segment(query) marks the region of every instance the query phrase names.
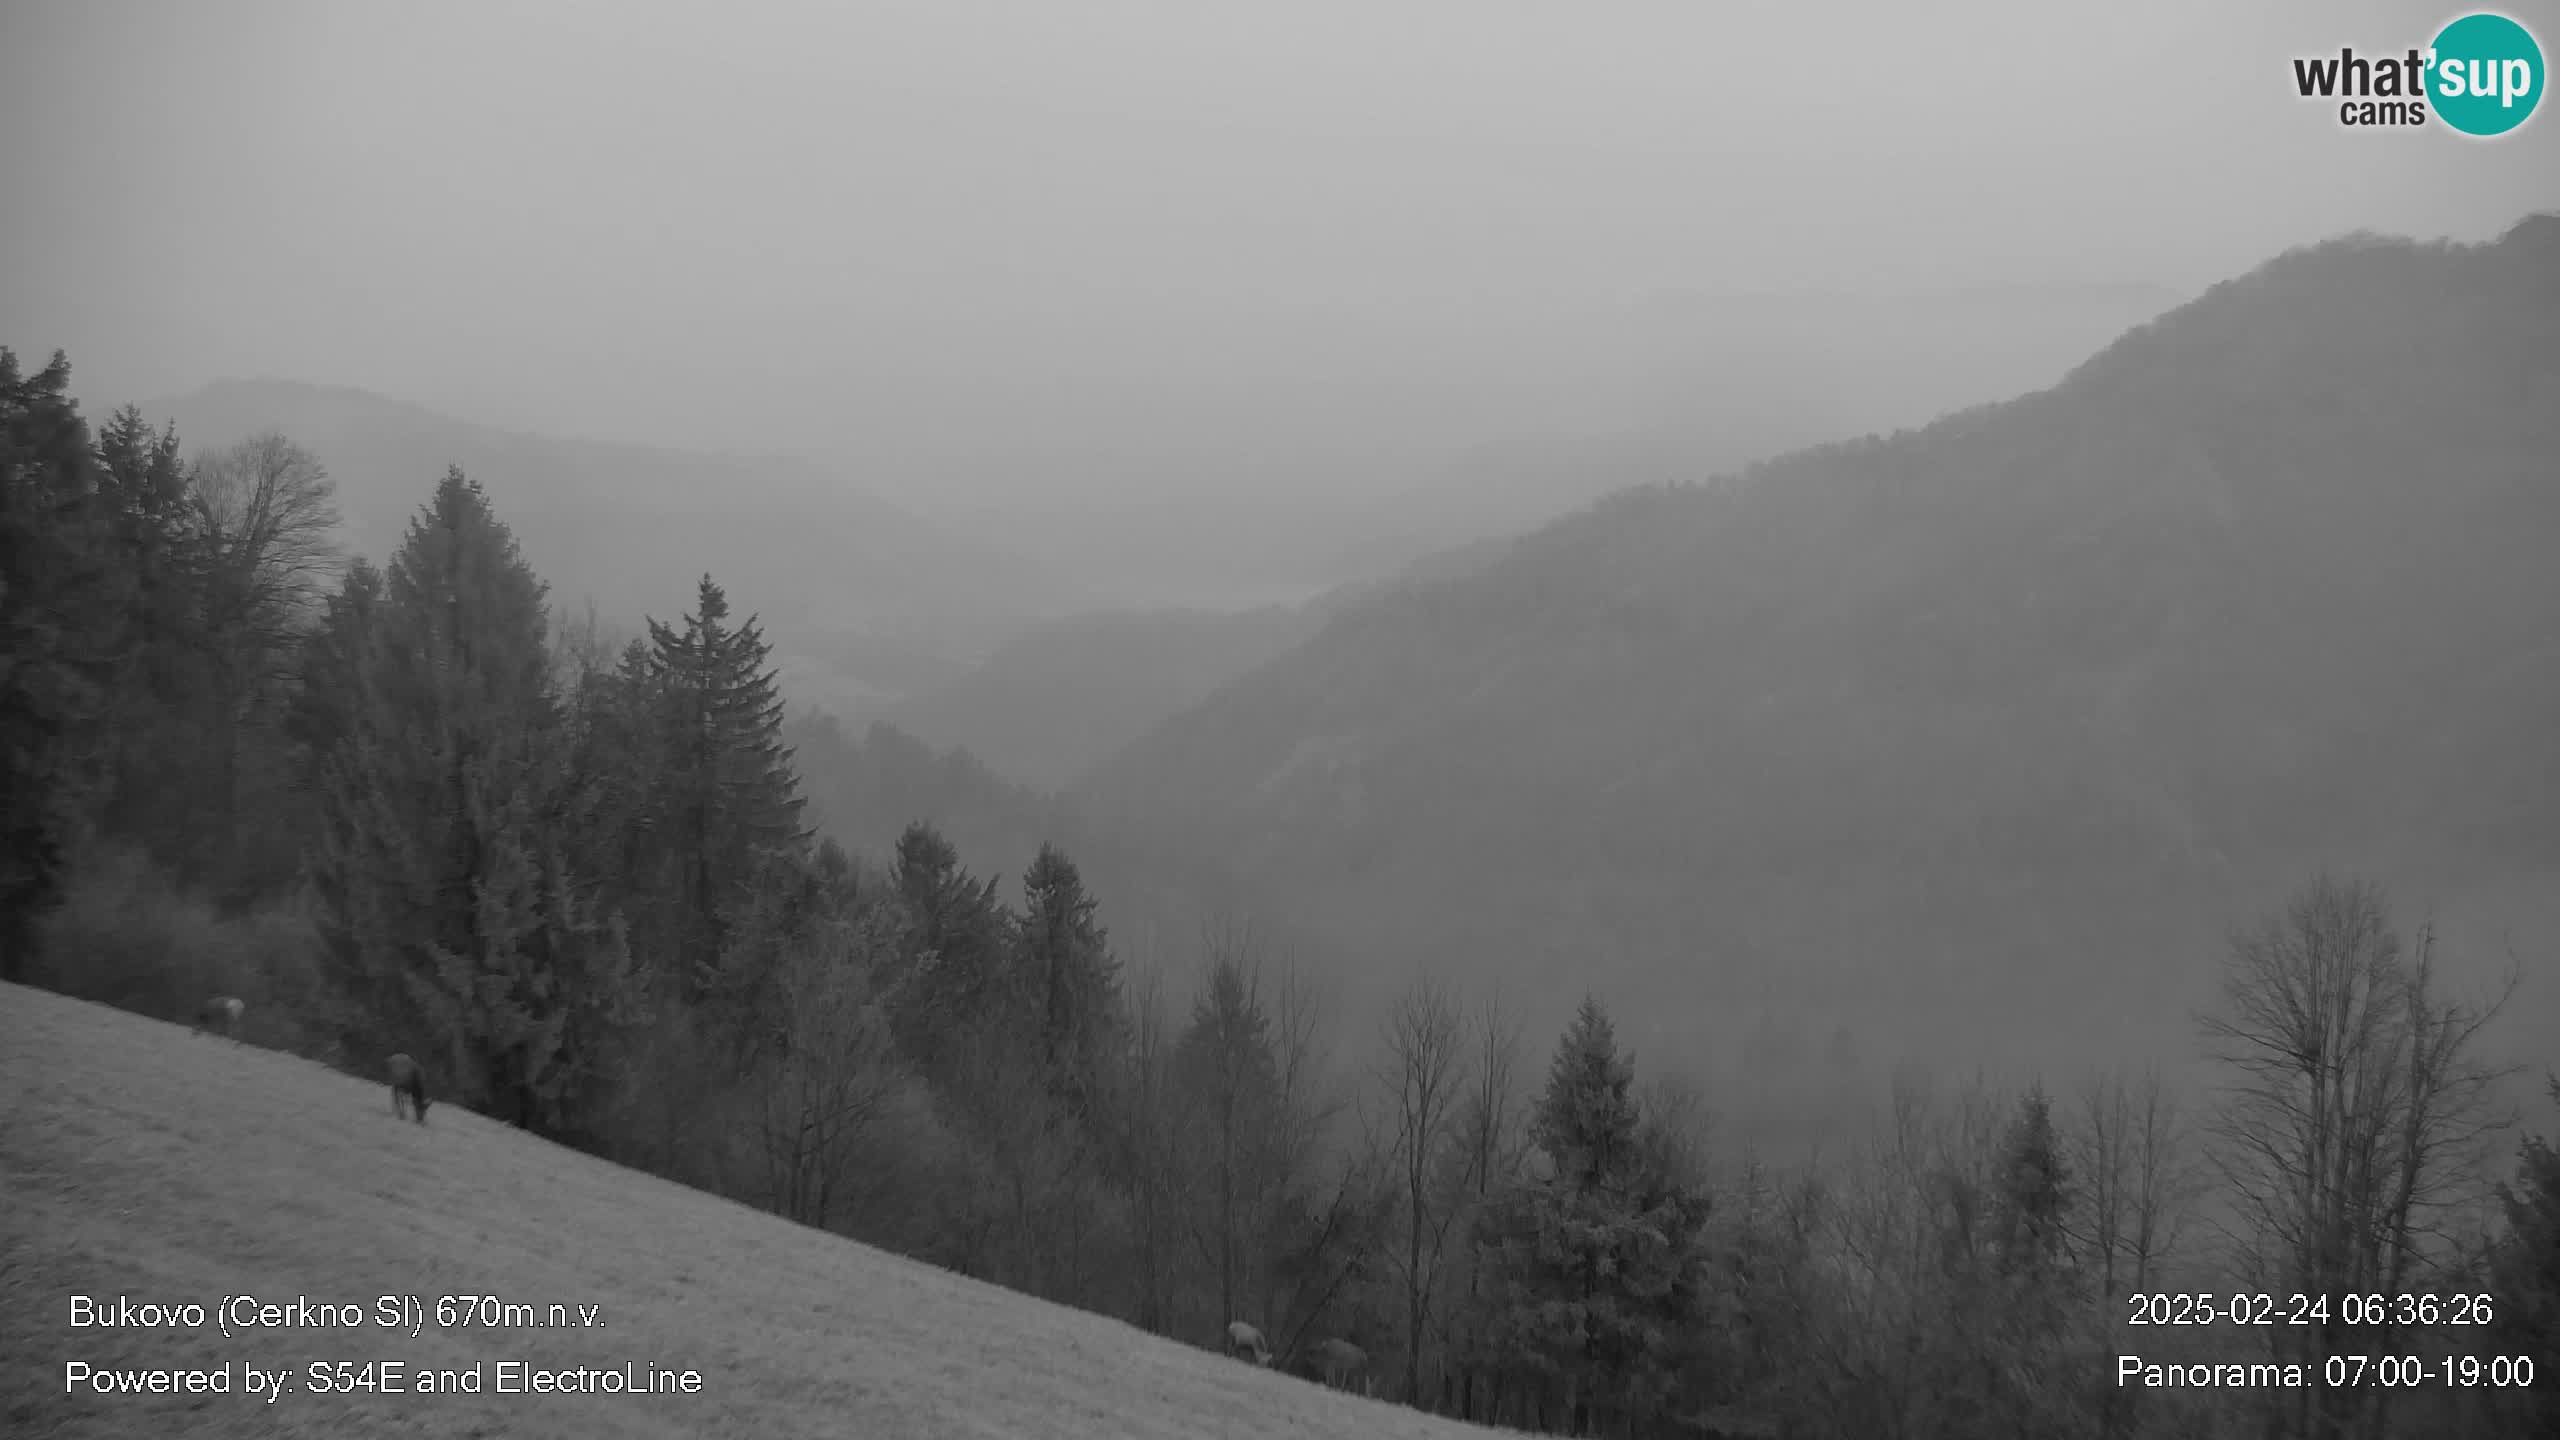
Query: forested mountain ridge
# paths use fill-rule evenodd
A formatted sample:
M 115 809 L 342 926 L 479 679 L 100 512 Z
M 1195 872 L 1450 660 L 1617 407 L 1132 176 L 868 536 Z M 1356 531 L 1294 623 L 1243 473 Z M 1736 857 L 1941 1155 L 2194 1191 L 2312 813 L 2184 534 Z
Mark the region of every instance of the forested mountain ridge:
M 998 772 L 965 748 L 939 748 L 887 722 L 858 728 L 822 713 L 796 717 L 785 732 L 807 798 L 809 824 L 857 854 L 887 855 L 910 823 L 930 823 L 1009 897 L 1044 846 L 1054 845 L 1076 857 L 1098 896 L 1098 917 L 1113 938 L 1114 950 L 1135 969 L 1162 971 L 1181 985 L 1210 933 L 1251 929 L 1266 959 L 1319 962 L 1317 946 L 1285 912 L 1266 909 L 1211 856 L 1182 852 L 1138 828 L 1095 823 L 1055 796 Z
M 789 458 L 708 454 L 549 436 L 479 425 L 355 389 L 268 380 L 232 380 L 141 406 L 154 422 L 173 421 L 190 446 L 223 446 L 260 430 L 279 429 L 315 455 L 335 480 L 347 548 L 378 558 L 398 542 L 416 502 L 417 479 L 455 463 L 502 494 L 528 556 L 553 585 L 553 601 L 572 615 L 588 603 L 624 629 L 681 608 L 689 581 L 669 579 L 703 572 L 762 575 L 757 608 L 774 635 L 799 699 L 845 705 L 908 692 L 959 673 L 1028 621 L 1094 606 L 1101 597 L 1032 560 L 927 520 L 862 489 L 837 468 Z
M 1893 1030 L 1916 1057 L 2063 1061 L 2176 1031 L 2230 919 L 2306 868 L 2338 864 L 2395 876 L 2476 942 L 2530 946 L 2560 875 L 2560 585 L 2550 579 L 2560 525 L 2560 219 L 2539 216 L 2476 248 L 2352 238 L 2289 254 L 2121 338 L 2050 389 L 1901 433 L 1796 453 L 1725 480 L 1627 491 L 1532 535 L 1484 569 L 1379 598 L 1115 756 L 1080 793 L 1097 810 L 1176 830 L 1287 896 L 1299 915 L 1363 952 L 1535 991 L 1546 1014 L 1588 985 L 1625 998 L 1647 1037 L 1785 1083 L 1890 1059 L 1867 1040 Z
M 1171 717 L 1315 635 L 1331 617 L 1387 594 L 1479 568 L 1509 546 L 1510 536 L 1440 550 L 1407 563 L 1384 578 L 1346 583 L 1304 602 L 1237 611 L 1171 609 L 1101 612 L 1035 625 L 1001 645 L 984 661 L 958 676 L 884 708 L 882 719 L 936 745 L 964 749 L 997 773 L 1049 792 L 1067 788 L 1103 761 Z
M 1841 276 L 1814 287 L 1737 273 L 1720 290 L 1648 286 L 1601 303 L 1530 304 L 1535 317 L 1475 306 L 1443 316 L 1444 334 L 1395 378 L 1366 369 L 1387 352 L 1329 355 L 1318 392 L 1288 382 L 1199 404 L 1154 403 L 1148 441 L 1101 455 L 1041 435 L 1039 412 L 1056 399 L 1004 404 L 1003 424 L 977 430 L 1014 448 L 1026 472 L 1120 477 L 1129 487 L 1043 486 L 997 502 L 968 485 L 885 491 L 917 511 L 1031 554 L 1074 557 L 1079 574 L 1124 580 L 1162 603 L 1228 609 L 1303 598 L 1339 585 L 1379 580 L 1451 547 L 1521 534 L 1626 486 L 1713 473 L 1838 437 L 1923 422 L 1949 410 L 2044 385 L 2129 326 L 2157 316 L 2184 297 L 2166 286 L 2049 284 L 1914 289 Z M 1287 415 L 1285 435 L 1265 429 Z
M 1313 606 L 1274 606 L 1239 612 L 1172 610 L 1096 613 L 1040 624 L 1007 641 L 977 667 L 886 708 L 888 721 L 942 745 L 963 747 L 999 773 L 1048 790 L 1059 789 L 1145 731 L 1312 634 L 1318 619 Z

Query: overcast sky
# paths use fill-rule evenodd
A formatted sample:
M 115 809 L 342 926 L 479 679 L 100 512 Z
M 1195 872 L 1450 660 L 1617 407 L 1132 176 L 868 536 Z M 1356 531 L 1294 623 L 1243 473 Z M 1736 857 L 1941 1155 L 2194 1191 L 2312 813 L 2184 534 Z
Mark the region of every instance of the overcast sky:
M 2492 144 L 2427 130 L 2354 132 L 2288 93 L 2289 55 L 2419 45 L 2459 9 L 2366 3 L 1834 4 L 1114 0 L 914 4 L 132 3 L 6 0 L 0 11 L 0 341 L 28 353 L 68 347 L 91 406 L 259 374 L 355 385 L 485 418 L 576 434 L 729 448 L 844 449 L 920 466 L 1010 437 L 1009 484 L 1077 484 L 1031 455 L 1186 445 L 1236 451 L 1229 483 L 1250 483 L 1294 445 L 1394 451 L 1500 427 L 1544 389 L 1564 390 L 1613 322 L 1668 293 L 2150 281 L 2192 291 L 2293 245 L 2358 227 L 2477 240 L 2560 200 L 2560 115 Z M 2560 0 L 2508 5 L 2560 50 Z

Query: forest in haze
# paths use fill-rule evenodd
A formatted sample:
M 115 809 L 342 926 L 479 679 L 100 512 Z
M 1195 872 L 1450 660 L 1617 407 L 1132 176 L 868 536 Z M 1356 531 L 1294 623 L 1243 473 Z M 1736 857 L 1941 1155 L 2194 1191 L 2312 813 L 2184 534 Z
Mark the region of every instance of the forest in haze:
M 1498 982 L 1543 1020 L 1562 1020 L 1588 986 L 1627 999 L 1648 1052 L 1696 1058 L 1710 1087 L 1806 1103 L 1853 1058 L 1874 1082 L 1904 1063 L 2067 1071 L 2085 1060 L 2185 1062 L 2228 927 L 2324 866 L 2389 878 L 2405 904 L 2458 934 L 2469 981 L 2552 960 L 2560 815 L 2551 736 L 2559 732 L 2559 454 L 2560 220 L 2543 216 L 2476 248 L 2352 238 L 2285 256 L 2125 335 L 2049 388 L 1905 432 L 1796 452 L 1735 477 L 1629 490 L 1527 536 L 1472 571 L 1338 612 L 1321 634 L 1138 739 L 1071 792 L 1096 817 L 1123 817 L 1260 878 L 1299 922 L 1347 947 Z M 2560 986 L 2521 993 L 2518 1036 L 2560 1033 Z
M 791 553 L 759 548 L 756 493 L 672 490 L 615 608 L 562 602 L 534 560 L 571 549 L 614 452 L 542 491 L 484 484 L 473 455 L 395 478 L 287 428 L 198 445 L 176 419 L 82 413 L 69 363 L 0 351 L 0 978 L 182 1019 L 213 993 L 247 1001 L 247 1038 L 369 1074 L 393 1050 L 417 1056 L 442 1097 L 614 1161 L 1017 1290 L 1218 1346 L 1233 1320 L 1267 1336 L 1279 1364 L 1314 1377 L 1346 1341 L 1380 1397 L 1524 1430 L 1634 1436 L 2530 1435 L 2560 1427 L 2560 1161 L 2525 1106 L 2557 1100 L 2548 903 L 2560 855 L 2560 217 L 2480 247 L 2354 238 L 2285 256 L 2123 336 L 2052 387 L 1913 429 L 1624 492 L 1516 537 L 1309 608 L 1206 620 L 1002 629 L 1079 582 L 1039 574 L 963 613 L 981 656 L 1012 657 L 942 702 L 1042 782 L 806 704 L 780 672 L 770 605 L 797 636 L 844 624 L 843 608 L 1003 566 L 962 535 L 915 528 L 890 580 L 807 533 Z M 1041 647 L 1114 655 L 1124 694 Z

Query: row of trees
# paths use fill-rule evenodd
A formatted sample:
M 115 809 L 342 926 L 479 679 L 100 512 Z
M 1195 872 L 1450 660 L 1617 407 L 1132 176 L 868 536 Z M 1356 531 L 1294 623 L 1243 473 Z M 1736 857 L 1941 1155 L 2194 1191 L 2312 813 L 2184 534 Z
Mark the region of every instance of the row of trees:
M 7 477 L 0 513 L 0 635 L 5 635 L 5 679 L 0 679 L 0 756 L 8 787 L 0 860 L 0 970 L 22 973 L 41 940 L 32 922 L 60 898 L 75 836 L 100 833 L 136 847 L 180 882 L 230 903 L 290 883 L 300 850 L 254 819 L 278 813 L 281 751 L 259 740 L 278 725 L 303 622 L 326 579 L 335 512 L 328 480 L 312 457 L 278 436 L 264 436 L 183 463 L 175 433 L 154 430 L 129 407 L 92 435 L 68 394 L 69 368 L 61 357 L 32 375 L 0 350 L 0 465 Z
M 686 615 L 611 647 L 592 621 L 563 625 L 483 490 L 448 472 L 383 565 L 335 558 L 330 480 L 315 459 L 276 435 L 191 459 L 129 409 L 92 434 L 69 399 L 63 361 L 30 376 L 0 350 L 0 765 L 0 938 L 9 975 L 174 1016 L 211 988 L 250 995 L 263 1039 L 341 1061 L 407 1049 L 460 1101 L 618 1160 L 975 1275 L 1203 1344 L 1247 1318 L 1295 1362 L 1332 1337 L 1362 1346 L 1381 1394 L 1455 1415 L 1570 1433 L 1982 1435 L 2529 1433 L 2560 1374 L 2560 1160 L 2528 1141 L 2511 1184 L 2492 1194 L 2495 1082 L 2480 1039 L 2494 1008 L 2448 1000 L 2428 933 L 2405 945 L 2373 887 L 2322 880 L 2233 946 L 2229 997 L 2209 1026 L 2233 1085 L 2201 1106 L 2152 1075 L 2099 1079 L 2065 1096 L 1902 1084 L 1868 1145 L 1788 1175 L 1718 1149 L 1704 1100 L 1665 1074 L 1641 1079 L 1596 999 L 1563 1030 L 1541 1076 L 1500 1003 L 1421 980 L 1356 1044 L 1320 986 L 1236 925 L 1212 931 L 1184 973 L 1124 973 L 1074 861 L 1044 848 L 1009 897 L 923 821 L 871 858 L 809 833 L 765 641 L 705 576 Z M 2321 1365 L 2336 1355 L 2394 1352 L 2532 1356 L 2540 1389 L 2147 1389 L 2118 1383 L 2119 1359 Z M 2129 1295 L 2245 1291 L 2317 1295 L 2477 1292 L 2495 1297 L 2487 1325 L 2416 1316 L 2237 1329 L 2127 1326 Z

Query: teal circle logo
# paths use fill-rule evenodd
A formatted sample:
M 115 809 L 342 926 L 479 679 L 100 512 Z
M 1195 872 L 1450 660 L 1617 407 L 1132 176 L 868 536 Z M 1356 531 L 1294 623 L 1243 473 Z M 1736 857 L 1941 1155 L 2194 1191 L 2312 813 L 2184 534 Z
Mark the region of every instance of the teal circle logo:
M 2537 106 L 2545 85 L 2544 55 L 2534 37 L 2521 24 L 2502 15 L 2479 12 L 2448 24 L 2432 42 L 2426 74 L 2426 98 L 2437 115 L 2455 129 L 2473 136 L 2496 136 L 2519 127 Z

